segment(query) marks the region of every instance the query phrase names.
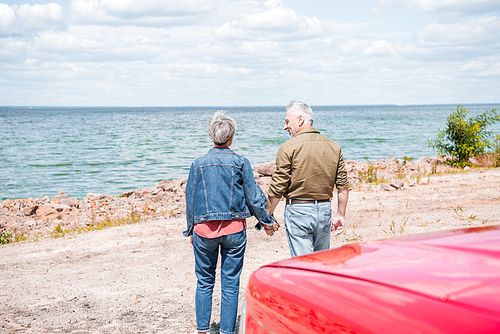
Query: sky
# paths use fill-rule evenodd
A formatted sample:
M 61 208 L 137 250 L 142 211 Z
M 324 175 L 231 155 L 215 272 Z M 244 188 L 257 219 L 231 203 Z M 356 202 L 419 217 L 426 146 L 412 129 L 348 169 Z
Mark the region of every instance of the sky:
M 247 0 L 104 0 L 0 1 L 0 106 L 250 106 L 285 105 L 291 100 L 301 100 L 311 105 L 436 104 L 500 103 L 500 0 L 494 0 Z

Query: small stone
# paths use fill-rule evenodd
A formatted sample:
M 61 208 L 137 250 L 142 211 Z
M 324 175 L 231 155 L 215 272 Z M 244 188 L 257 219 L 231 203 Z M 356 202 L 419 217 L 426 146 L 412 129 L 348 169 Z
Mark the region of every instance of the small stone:
M 380 186 L 383 189 L 387 191 L 392 191 L 398 189 L 390 185 L 385 183 L 381 183 Z
M 404 186 L 404 182 L 400 180 L 396 179 L 390 179 L 389 184 L 390 185 L 394 187 L 395 188 L 399 189 L 403 187 Z

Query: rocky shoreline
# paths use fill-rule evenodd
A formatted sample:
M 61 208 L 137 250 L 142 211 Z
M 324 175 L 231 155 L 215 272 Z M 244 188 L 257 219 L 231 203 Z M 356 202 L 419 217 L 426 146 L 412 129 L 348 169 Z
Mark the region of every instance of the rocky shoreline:
M 77 232 L 130 223 L 149 217 L 174 217 L 185 213 L 185 187 L 187 177 L 174 180 L 165 180 L 157 183 L 152 187 L 126 192 L 119 196 L 89 193 L 82 199 L 73 198 L 61 191 L 53 198 L 48 197 L 6 200 L 0 203 L 0 237 L 8 235 L 12 241 L 33 240 L 46 236 L 57 236 L 64 233 Z M 425 177 L 430 175 L 462 170 L 444 164 L 446 158 L 434 158 L 424 157 L 414 161 L 407 160 L 399 161 L 392 157 L 384 160 L 363 161 L 345 160 L 351 189 L 368 191 L 373 188 L 379 187 L 390 192 L 405 187 L 413 187 L 426 183 Z M 254 166 L 254 175 L 258 184 L 266 191 L 276 167 L 274 161 Z

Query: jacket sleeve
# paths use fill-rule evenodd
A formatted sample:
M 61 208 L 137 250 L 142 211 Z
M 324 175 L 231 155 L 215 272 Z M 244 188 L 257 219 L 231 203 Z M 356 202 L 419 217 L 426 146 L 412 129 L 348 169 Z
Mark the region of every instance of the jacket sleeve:
M 268 190 L 268 194 L 270 197 L 277 198 L 281 199 L 290 185 L 291 181 L 291 173 L 292 165 L 290 156 L 287 153 L 283 145 L 281 145 L 278 151 L 276 159 L 276 169 L 272 176 L 272 180 L 269 186 Z
M 336 188 L 338 189 L 349 188 L 349 183 L 348 176 L 346 171 L 345 166 L 343 155 L 341 149 L 339 155 L 339 160 L 337 165 L 336 178 Z
M 270 217 L 266 211 L 267 205 L 267 200 L 265 195 L 260 187 L 256 183 L 250 163 L 245 157 L 243 163 L 243 175 L 245 196 L 245 200 L 251 214 L 257 218 L 258 224 L 254 227 L 258 230 L 262 229 L 262 224 L 272 226 L 274 222 L 274 218 Z
M 195 170 L 194 163 L 191 163 L 190 171 L 186 185 L 185 193 L 186 205 L 186 210 L 187 230 L 182 233 L 186 237 L 191 235 L 194 227 L 193 210 L 193 203 L 195 183 Z

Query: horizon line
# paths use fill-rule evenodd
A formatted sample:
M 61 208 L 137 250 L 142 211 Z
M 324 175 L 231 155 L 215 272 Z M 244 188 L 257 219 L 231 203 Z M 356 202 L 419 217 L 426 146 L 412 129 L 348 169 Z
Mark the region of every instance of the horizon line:
M 0 108 L 230 108 L 253 107 L 282 107 L 287 106 L 284 104 L 282 105 L 217 105 L 195 106 L 140 106 L 100 105 L 90 106 L 76 105 L 72 106 L 44 105 L 10 105 L 0 106 Z M 375 107 L 386 106 L 397 107 L 420 106 L 448 106 L 446 105 L 455 106 L 478 105 L 493 105 L 500 104 L 500 102 L 482 102 L 480 103 L 441 103 L 419 104 L 337 104 L 310 104 L 311 107 Z

